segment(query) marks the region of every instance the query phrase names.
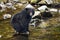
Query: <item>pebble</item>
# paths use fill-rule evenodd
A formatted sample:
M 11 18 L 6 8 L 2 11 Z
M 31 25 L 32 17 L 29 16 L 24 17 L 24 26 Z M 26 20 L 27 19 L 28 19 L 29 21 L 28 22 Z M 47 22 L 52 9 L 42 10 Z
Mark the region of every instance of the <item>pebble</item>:
M 0 35 L 0 39 L 2 36 L 3 35 Z

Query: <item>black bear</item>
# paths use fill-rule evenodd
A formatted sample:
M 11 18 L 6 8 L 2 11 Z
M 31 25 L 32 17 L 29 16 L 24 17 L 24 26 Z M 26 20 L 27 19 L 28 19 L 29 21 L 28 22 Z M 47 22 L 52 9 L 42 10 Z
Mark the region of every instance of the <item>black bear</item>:
M 20 12 L 16 14 L 11 18 L 11 22 L 12 26 L 16 31 L 16 32 L 24 34 L 22 33 L 25 33 L 29 31 L 29 29 L 28 29 L 30 21 L 32 17 L 33 14 L 34 16 L 34 9 L 32 8 L 26 8 Z

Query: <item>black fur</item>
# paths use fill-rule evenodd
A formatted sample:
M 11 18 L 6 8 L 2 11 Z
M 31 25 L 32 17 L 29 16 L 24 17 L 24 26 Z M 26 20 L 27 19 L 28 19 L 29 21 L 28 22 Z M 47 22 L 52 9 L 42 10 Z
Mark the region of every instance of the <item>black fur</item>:
M 11 23 L 13 28 L 18 32 L 22 33 L 28 31 L 29 23 L 32 17 L 31 18 L 30 13 L 31 11 L 34 15 L 34 9 L 29 8 L 25 8 L 25 9 L 21 11 L 21 12 L 14 15 L 11 19 Z

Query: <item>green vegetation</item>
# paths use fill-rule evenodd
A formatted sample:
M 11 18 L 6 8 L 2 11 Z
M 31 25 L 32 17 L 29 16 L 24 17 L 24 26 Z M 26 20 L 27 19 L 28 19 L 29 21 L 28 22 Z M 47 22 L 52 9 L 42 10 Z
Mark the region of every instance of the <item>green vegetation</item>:
M 30 40 L 60 40 L 60 21 L 57 20 L 60 18 L 60 15 L 58 17 L 55 16 L 55 17 L 51 18 L 52 20 L 48 20 L 47 22 L 49 22 L 51 26 L 49 26 L 48 28 L 45 29 L 41 29 L 40 27 L 36 27 L 35 29 L 34 27 L 30 27 L 29 29 L 30 29 L 30 31 L 31 32 L 29 38 Z M 12 36 L 13 35 L 15 30 L 12 27 L 10 23 L 10 19 L 3 20 L 3 14 L 7 13 L 7 12 L 11 12 L 12 15 L 22 10 L 24 7 L 20 8 L 17 7 L 17 10 L 6 9 L 6 11 L 5 12 L 3 12 L 2 13 L 0 12 L 0 35 L 2 35 L 2 38 L 0 38 L 0 40 L 10 40 L 12 38 Z M 57 24 L 58 26 L 56 26 Z M 0 0 L 1 1 L 1 0 Z M 58 18 L 58 19 L 57 19 Z M 59 25 L 58 24 L 59 24 Z
M 60 17 L 55 17 L 55 18 L 51 18 L 53 19 L 46 21 L 49 22 L 50 22 L 51 26 L 45 29 L 41 29 L 40 27 L 33 28 L 35 27 L 30 27 L 30 33 L 31 31 L 29 38 L 31 40 L 41 40 L 39 39 L 44 40 L 59 40 L 60 38 L 60 25 L 57 19 L 56 18 L 60 18 Z M 1 37 L 0 40 L 10 40 L 13 34 L 14 34 L 14 30 L 10 24 L 10 19 L 3 20 L 2 17 L 3 14 L 7 12 L 4 12 L 0 14 L 0 19 L 1 17 L 0 22 L 0 35 L 2 35 L 2 39 Z M 20 11 L 19 8 L 18 9 L 12 12 L 11 14 L 14 14 Z M 57 24 L 58 24 L 59 24 L 59 25 L 59 26 L 53 26 Z M 56 22 L 56 20 L 57 20 L 57 21 Z
M 22 9 L 23 7 L 24 9 L 23 5 L 22 8 L 18 8 L 16 9 L 18 10 L 6 9 L 6 11 L 2 12 L 0 12 L 0 35 L 2 35 L 2 38 L 0 38 L 0 40 L 4 40 L 3 39 L 6 40 L 4 39 L 8 40 L 8 38 L 11 38 L 14 32 L 14 30 L 11 26 L 10 21 L 12 19 L 8 19 L 4 20 L 3 17 L 3 15 L 9 12 L 12 16 L 17 13 L 21 11 Z

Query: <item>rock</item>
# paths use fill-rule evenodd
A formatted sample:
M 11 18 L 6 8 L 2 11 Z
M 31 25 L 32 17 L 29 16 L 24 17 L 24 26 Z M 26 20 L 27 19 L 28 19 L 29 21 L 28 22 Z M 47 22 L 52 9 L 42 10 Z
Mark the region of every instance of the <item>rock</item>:
M 2 36 L 3 35 L 0 35 L 0 39 Z
M 59 11 L 58 10 L 54 8 L 52 8 L 48 11 L 55 12 Z
M 4 14 L 3 17 L 3 19 L 11 18 L 11 15 L 9 14 Z
M 35 8 L 30 4 L 29 4 L 24 8 Z
M 48 3 L 46 4 L 52 4 L 54 2 L 51 0 L 46 0 L 44 1 Z
M 36 0 L 31 0 L 31 3 L 36 3 L 38 1 Z
M 46 8 L 49 8 L 45 5 L 42 6 L 37 9 L 41 11 L 39 12 L 44 12 Z
M 40 11 L 35 11 L 35 13 L 32 17 L 32 18 L 38 15 L 40 15 Z
M 48 27 L 50 25 L 46 22 L 41 22 L 39 26 L 39 27 L 44 28 Z
M 15 2 L 19 2 L 19 0 L 12 0 Z

